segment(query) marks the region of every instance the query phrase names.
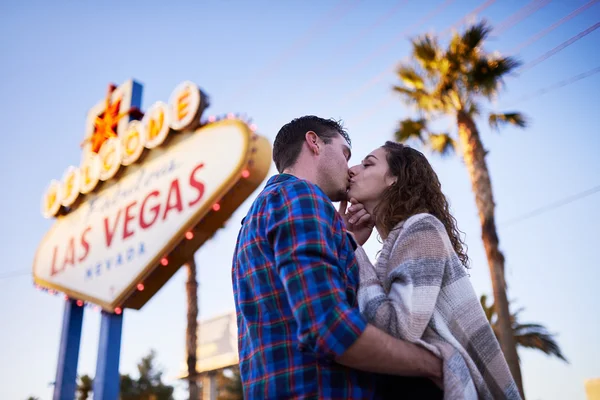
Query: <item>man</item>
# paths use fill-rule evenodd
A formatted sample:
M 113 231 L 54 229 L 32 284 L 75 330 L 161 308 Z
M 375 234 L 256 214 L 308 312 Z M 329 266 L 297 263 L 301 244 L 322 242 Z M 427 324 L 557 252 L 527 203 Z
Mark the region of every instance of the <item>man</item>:
M 412 344 L 395 339 L 365 322 L 357 307 L 358 269 L 354 255 L 355 243 L 346 231 L 344 221 L 331 202 L 345 201 L 348 182 L 348 163 L 351 153 L 349 136 L 337 122 L 312 116 L 305 116 L 292 121 L 281 128 L 274 142 L 273 158 L 280 174 L 270 178 L 243 220 L 233 259 L 232 276 L 237 315 L 240 367 L 245 399 L 379 399 L 376 390 L 378 373 L 441 379 L 441 362 L 429 352 Z

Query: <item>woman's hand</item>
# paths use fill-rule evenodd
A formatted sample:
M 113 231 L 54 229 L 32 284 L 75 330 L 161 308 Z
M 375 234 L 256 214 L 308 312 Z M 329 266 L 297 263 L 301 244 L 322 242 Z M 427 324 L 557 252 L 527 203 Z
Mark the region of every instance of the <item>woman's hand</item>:
M 348 201 L 340 201 L 339 212 L 345 222 L 347 230 L 352 233 L 358 244 L 362 246 L 369 239 L 374 227 L 374 220 L 361 203 L 357 202 L 354 198 L 350 198 L 350 207 L 347 206 Z

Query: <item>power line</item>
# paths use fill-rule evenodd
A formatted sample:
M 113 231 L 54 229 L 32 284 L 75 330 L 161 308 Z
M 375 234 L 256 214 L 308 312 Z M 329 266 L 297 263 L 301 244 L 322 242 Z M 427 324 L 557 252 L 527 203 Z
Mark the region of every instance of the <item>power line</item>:
M 467 22 L 481 12 L 493 4 L 497 0 L 487 0 L 458 21 L 452 26 L 443 31 L 441 35 L 449 34 L 453 29 L 458 29 L 463 23 Z
M 499 35 L 512 27 L 522 20 L 526 18 L 540 9 L 549 4 L 551 0 L 533 0 L 510 17 L 505 20 L 497 25 L 493 31 L 494 35 Z
M 375 57 L 386 52 L 394 45 L 401 40 L 404 40 L 406 33 L 423 24 L 440 13 L 451 4 L 455 0 L 446 0 L 441 4 L 429 13 L 415 23 L 403 30 L 390 41 L 377 48 L 367 56 L 362 58 L 360 62 L 351 67 L 348 72 L 352 73 L 371 62 Z
M 500 227 L 507 227 L 521 222 L 534 217 L 551 211 L 569 204 L 589 196 L 598 192 L 600 192 L 600 185 L 594 187 L 574 195 L 569 196 L 552 203 L 545 206 L 540 207 L 522 215 L 499 224 Z
M 600 27 L 600 22 L 596 23 L 585 30 L 570 38 L 564 42 L 545 53 L 536 59 L 527 63 L 520 68 L 520 72 L 527 70 L 535 66 L 561 51 Z
M 576 41 L 580 39 L 599 27 L 600 23 L 596 24 L 552 49 L 537 59 L 521 67 L 520 71 L 531 68 L 539 64 Z M 543 31 L 535 35 L 528 41 L 523 43 L 519 48 L 523 48 L 537 40 L 555 28 L 596 3 L 600 0 L 592 0 Z M 594 70 L 592 70 L 563 81 L 525 97 L 529 98 L 531 96 L 535 97 L 555 89 L 585 78 L 598 72 Z M 356 122 L 361 122 L 370 117 L 396 99 L 391 95 L 376 104 L 374 107 L 364 112 L 357 118 Z M 387 70 L 369 81 L 355 92 L 349 96 L 344 96 L 344 103 L 353 100 L 356 96 L 361 94 L 388 74 L 391 70 Z M 408 61 L 409 57 L 405 57 L 400 63 Z M 506 21 L 514 19 L 509 17 Z M 520 102 L 524 100 L 522 98 L 517 101 Z M 512 23 L 511 27 L 516 25 Z M 515 15 L 520 13 L 519 10 Z M 524 18 L 523 16 L 519 21 Z
M 348 41 L 345 46 L 342 47 L 336 52 L 338 55 L 351 48 L 359 42 L 361 38 L 368 34 L 387 21 L 401 10 L 408 2 L 408 0 L 401 0 L 394 5 L 391 9 L 387 10 L 374 22 L 370 25 L 361 30 L 354 38 Z M 330 65 L 334 63 L 337 59 L 331 54 L 327 63 L 317 64 L 318 70 L 312 73 L 324 70 Z
M 253 88 L 257 87 L 260 82 L 271 75 L 277 69 L 289 59 L 293 56 L 295 52 L 304 47 L 315 37 L 323 31 L 330 28 L 345 15 L 355 7 L 356 7 L 361 0 L 342 0 L 337 6 L 314 23 L 305 33 L 302 37 L 298 39 L 285 51 L 281 55 L 268 65 L 262 69 L 258 76 L 247 85 L 238 91 L 233 98 L 240 98 L 250 92 Z
M 524 42 L 518 45 L 509 51 L 509 54 L 516 54 L 524 48 L 532 44 L 558 27 L 581 13 L 600 1 L 600 0 L 592 0 L 584 5 L 578 8 L 569 14 Z
M 515 101 L 513 105 L 545 94 L 549 92 L 569 85 L 578 81 L 594 75 L 600 72 L 600 66 L 599 66 L 590 70 L 571 77 L 566 79 L 544 88 L 538 90 L 530 94 L 523 96 Z
M 380 73 L 376 75 L 355 91 L 350 93 L 348 96 L 344 96 L 344 100 L 340 104 L 341 107 L 354 99 L 363 93 L 367 90 L 372 86 L 380 81 L 389 74 L 395 72 L 398 63 L 394 63 L 392 66 L 387 68 Z M 496 0 L 488 0 L 469 13 L 448 29 L 444 30 L 442 34 L 446 34 L 450 32 L 452 28 L 456 27 L 456 26 L 474 16 L 493 4 Z M 408 56 L 401 60 L 400 63 L 408 61 L 411 58 Z
M 31 275 L 31 270 L 19 269 L 21 270 L 15 270 L 0 274 L 0 281 L 16 277 L 28 275 Z

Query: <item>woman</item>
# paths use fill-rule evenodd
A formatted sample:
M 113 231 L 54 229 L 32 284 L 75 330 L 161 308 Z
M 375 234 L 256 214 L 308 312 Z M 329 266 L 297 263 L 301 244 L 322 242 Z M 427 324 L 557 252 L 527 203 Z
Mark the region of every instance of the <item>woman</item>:
M 466 272 L 468 257 L 437 176 L 423 154 L 407 146 L 388 141 L 383 146 L 370 153 L 361 164 L 351 168 L 348 196 L 353 204 L 345 215 L 350 229 L 361 246 L 369 238 L 371 228 L 354 228 L 354 224 L 368 213 L 384 243 L 375 265 L 371 263 L 360 245 L 356 252 L 360 271 L 359 306 L 368 321 L 393 336 L 419 344 L 433 352 L 443 360 L 443 398 L 448 399 L 520 399 L 519 393 L 496 338 L 486 318 Z

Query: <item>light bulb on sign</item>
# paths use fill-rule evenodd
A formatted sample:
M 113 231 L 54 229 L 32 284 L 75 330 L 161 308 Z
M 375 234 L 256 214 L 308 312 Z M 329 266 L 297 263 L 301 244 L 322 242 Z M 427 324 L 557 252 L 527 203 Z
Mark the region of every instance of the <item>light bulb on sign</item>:
M 186 231 L 185 237 L 188 241 L 189 240 L 193 239 L 194 235 L 193 232 L 189 231 L 187 233 Z
M 143 291 L 144 289 L 144 285 L 141 283 L 140 282 L 137 286 L 137 290 L 139 291 Z
M 215 203 L 212 207 L 213 210 L 215 211 L 219 211 L 221 207 L 219 203 Z
M 251 175 L 250 174 L 249 170 L 245 169 L 244 169 L 241 174 L 243 178 L 247 178 Z
M 116 313 L 114 314 L 120 315 L 122 313 L 122 309 L 120 307 L 116 307 L 118 308 L 115 308 L 114 312 Z
M 168 259 L 165 257 L 161 259 L 161 265 L 166 266 L 168 265 Z
M 84 303 L 83 302 L 82 300 L 77 300 L 76 304 L 77 304 L 78 307 L 82 307 Z

